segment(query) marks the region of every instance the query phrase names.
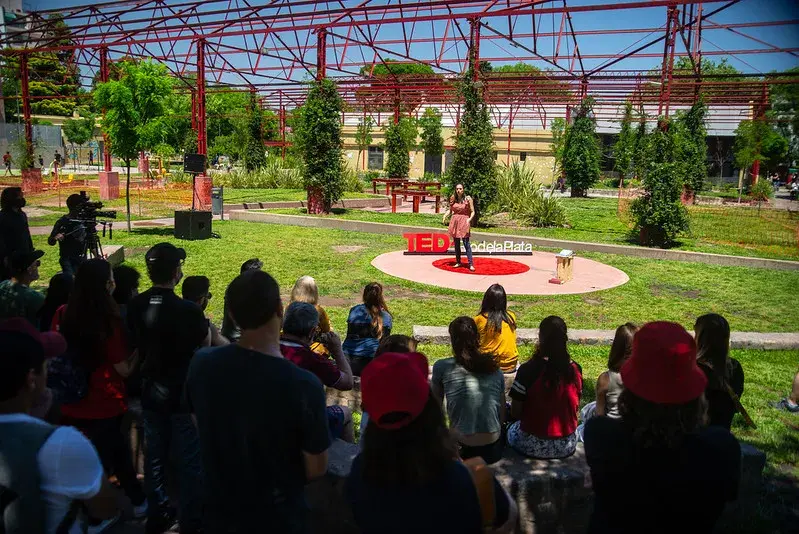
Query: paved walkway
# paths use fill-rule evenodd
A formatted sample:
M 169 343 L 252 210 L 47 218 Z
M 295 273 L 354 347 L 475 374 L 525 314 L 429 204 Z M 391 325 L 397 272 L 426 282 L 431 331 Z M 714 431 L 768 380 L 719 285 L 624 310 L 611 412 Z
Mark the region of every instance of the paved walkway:
M 730 342 L 731 348 L 738 349 L 783 350 L 799 350 L 799 333 L 770 333 L 748 332 L 732 332 Z M 592 345 L 611 345 L 615 334 L 615 330 L 588 330 L 570 329 L 568 333 L 570 342 L 579 344 Z M 413 325 L 413 338 L 422 343 L 439 344 L 450 344 L 448 326 L 425 326 Z M 533 344 L 537 342 L 538 330 L 519 328 L 517 332 L 517 339 L 519 344 Z

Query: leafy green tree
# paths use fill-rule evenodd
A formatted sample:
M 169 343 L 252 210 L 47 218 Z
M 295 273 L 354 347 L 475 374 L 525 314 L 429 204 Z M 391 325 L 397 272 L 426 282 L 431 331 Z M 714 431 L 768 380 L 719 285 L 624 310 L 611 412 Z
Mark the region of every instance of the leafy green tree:
M 769 86 L 770 110 L 767 115 L 772 119 L 774 126 L 778 133 L 788 141 L 789 149 L 786 158 L 787 163 L 794 165 L 799 163 L 799 84 L 779 83 L 774 83 Z M 795 67 L 786 71 L 787 76 L 795 77 L 799 76 L 799 67 Z M 771 74 L 768 79 L 778 81 L 782 76 Z
M 649 158 L 650 147 L 649 146 L 649 137 L 647 133 L 646 119 L 644 115 L 640 113 L 638 124 L 635 131 L 634 151 L 633 160 L 633 170 L 634 174 L 638 179 L 642 180 L 646 174 Z
M 62 127 L 62 131 L 68 142 L 73 146 L 73 151 L 76 144 L 80 148 L 92 138 L 95 125 L 95 117 L 90 114 L 87 116 L 76 119 L 69 118 L 65 121 Z
M 442 113 L 436 108 L 426 108 L 424 113 L 419 120 L 421 143 L 419 147 L 426 155 L 440 158 L 444 153 L 444 140 L 442 132 L 443 128 L 442 123 Z
M 563 159 L 563 167 L 566 174 L 567 183 L 571 188 L 571 197 L 585 197 L 589 188 L 600 178 L 601 149 L 599 139 L 595 132 L 595 122 L 591 114 L 594 102 L 589 98 L 583 101 L 575 114 L 574 122 L 566 131 Z
M 463 184 L 467 193 L 473 198 L 476 212 L 475 221 L 479 220 L 479 213 L 494 200 L 497 192 L 497 177 L 496 158 L 494 152 L 493 125 L 482 92 L 482 82 L 473 81 L 473 71 L 468 69 L 460 85 L 460 92 L 464 102 L 459 128 L 456 135 L 453 161 L 448 170 L 448 181 L 452 189 L 458 183 Z
M 360 121 L 356 129 L 355 136 L 355 140 L 358 151 L 358 161 L 362 161 L 362 153 L 367 150 L 373 141 L 372 132 L 375 122 L 369 115 Z
M 323 204 L 322 211 L 329 213 L 333 203 L 339 200 L 344 190 L 342 155 L 341 124 L 340 118 L 343 107 L 343 102 L 333 81 L 328 78 L 311 82 L 308 96 L 304 105 L 295 111 L 293 120 L 295 143 L 303 159 L 303 181 L 308 192 L 309 212 L 316 203 L 316 195 L 321 195 Z
M 701 97 L 687 111 L 678 111 L 674 125 L 677 129 L 676 133 L 678 146 L 676 160 L 685 165 L 685 175 L 684 182 L 686 187 L 690 192 L 697 193 L 702 190 L 708 173 L 707 160 L 707 148 L 705 122 L 705 118 L 708 108 Z
M 97 108 L 105 110 L 105 116 L 101 121 L 102 130 L 108 135 L 112 153 L 124 161 L 127 168 L 126 193 L 127 227 L 131 230 L 130 217 L 130 163 L 142 151 L 152 150 L 165 140 L 165 100 L 172 94 L 173 86 L 163 65 L 147 61 L 138 64 L 128 63 L 121 64 L 122 73 L 119 79 L 98 84 L 94 94 L 94 100 Z
M 633 127 L 633 108 L 632 103 L 628 101 L 625 104 L 623 116 L 621 122 L 621 128 L 615 144 L 613 148 L 614 162 L 614 168 L 620 175 L 622 185 L 624 179 L 632 175 L 634 166 L 634 158 L 636 146 L 636 133 Z
M 750 169 L 756 160 L 760 161 L 761 172 L 767 172 L 775 169 L 778 164 L 783 163 L 789 151 L 789 142 L 764 119 L 742 121 L 735 130 L 735 138 L 733 150 L 735 161 L 737 166 L 744 169 Z M 753 177 L 753 181 L 757 181 L 757 177 Z
M 266 163 L 266 151 L 264 142 L 263 121 L 263 112 L 259 103 L 255 91 L 250 93 L 248 117 L 248 134 L 246 148 L 244 158 L 246 172 L 252 172 L 264 167 Z
M 385 63 L 375 64 L 373 69 L 371 65 L 364 65 L 360 70 L 360 75 L 368 76 L 371 72 L 374 77 L 383 77 L 393 75 L 436 75 L 433 69 L 430 65 L 419 63 L 411 63 L 394 61 L 389 59 Z
M 551 128 L 552 140 L 550 145 L 550 149 L 554 158 L 553 173 L 553 181 L 557 181 L 557 178 L 563 173 L 563 157 L 565 145 L 566 132 L 568 128 L 564 118 L 554 118 L 551 123 Z
M 387 174 L 391 178 L 408 178 L 410 167 L 410 152 L 416 145 L 416 139 L 418 134 L 418 130 L 415 119 L 403 115 L 396 124 L 393 121 L 384 128 L 385 134 L 385 148 L 388 155 L 386 167 Z

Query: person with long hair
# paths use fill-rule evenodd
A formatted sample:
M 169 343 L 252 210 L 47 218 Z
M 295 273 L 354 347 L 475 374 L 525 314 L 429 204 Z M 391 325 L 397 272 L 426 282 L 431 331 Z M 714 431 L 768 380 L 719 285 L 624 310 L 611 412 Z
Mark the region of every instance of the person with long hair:
M 448 233 L 454 240 L 454 245 L 456 257 L 456 268 L 462 267 L 461 260 L 461 240 L 463 244 L 465 250 L 468 262 L 468 270 L 475 271 L 471 246 L 470 243 L 470 227 L 476 213 L 474 207 L 473 199 L 469 196 L 465 194 L 464 186 L 458 183 L 455 188 L 454 194 L 450 197 L 448 210 L 443 217 L 443 223 L 446 224 L 447 218 L 451 217 L 448 229 Z
M 78 402 L 61 405 L 61 411 L 67 423 L 79 428 L 93 443 L 107 472 L 115 475 L 133 504 L 135 517 L 145 517 L 147 510 L 145 495 L 134 468 L 129 444 L 121 430 L 123 417 L 128 408 L 124 378 L 129 374 L 134 366 L 117 304 L 112 297 L 115 286 L 111 264 L 103 259 L 91 259 L 80 265 L 76 273 L 73 290 L 66 305 L 58 309 L 53 319 L 52 329 L 61 333 L 67 341 L 68 351 L 77 366 L 89 374 L 89 386 L 86 396 Z
M 737 409 L 733 394 L 739 398 L 744 392 L 744 373 L 740 363 L 729 356 L 730 328 L 725 318 L 717 314 L 711 313 L 699 317 L 694 324 L 695 336 L 697 347 L 697 359 L 700 369 L 707 375 L 708 383 L 705 394 L 708 404 L 708 424 L 721 426 L 729 430 L 735 413 Z
M 503 442 L 501 433 L 505 407 L 504 377 L 491 355 L 480 352 L 477 326 L 471 317 L 461 316 L 452 321 L 449 326 L 449 332 L 453 357 L 437 361 L 433 367 L 431 388 L 440 402 L 446 401 L 446 407 L 452 429 L 456 430 L 461 459 L 480 457 L 488 464 L 492 464 L 502 458 Z
M 517 337 L 516 330 L 517 326 L 515 314 L 507 309 L 507 296 L 503 286 L 499 284 L 493 284 L 485 292 L 479 313 L 474 318 L 480 337 L 480 344 L 479 348 L 482 353 L 491 354 L 502 372 L 508 374 L 516 373 L 518 361 Z
M 392 316 L 384 299 L 382 284 L 373 282 L 366 285 L 363 292 L 363 303 L 357 305 L 350 309 L 347 322 L 347 334 L 343 344 L 344 353 L 350 358 L 353 372 L 355 376 L 359 376 L 365 366 L 369 364 L 374 357 L 382 338 L 391 336 Z
M 693 338 L 677 323 L 656 322 L 644 325 L 634 336 L 631 356 L 621 367 L 624 389 L 619 398 L 620 419 L 597 417 L 587 421 L 585 431 L 585 456 L 590 469 L 595 496 L 593 513 L 589 525 L 588 534 L 608 533 L 621 534 L 645 532 L 659 534 L 679 532 L 710 533 L 727 502 L 737 498 L 740 475 L 740 446 L 729 431 L 720 427 L 706 427 L 706 403 L 704 394 L 708 379 L 696 362 L 696 347 Z
M 58 308 L 67 303 L 71 291 L 73 286 L 73 276 L 63 273 L 57 273 L 50 279 L 44 302 L 39 312 L 39 330 L 45 332 L 50 330 L 53 316 Z
M 319 320 L 318 329 L 319 333 L 326 333 L 331 331 L 331 326 L 329 317 L 323 307 L 319 303 L 319 292 L 318 287 L 314 278 L 310 276 L 301 276 L 295 283 L 291 291 L 290 302 L 305 302 L 314 305 L 319 315 Z
M 549 316 L 540 322 L 538 344 L 532 359 L 520 367 L 510 391 L 511 403 L 511 416 L 517 420 L 508 428 L 508 443 L 521 454 L 540 459 L 564 458 L 573 454 L 577 444 L 577 411 L 582 390 L 582 370 L 579 364 L 571 360 L 567 347 L 567 326 L 561 317 Z
M 363 534 L 428 533 L 454 532 L 478 534 L 490 529 L 502 528 L 509 529 L 515 525 L 515 508 L 513 502 L 483 464 L 472 473 L 471 468 L 459 461 L 456 445 L 447 429 L 439 402 L 432 393 L 427 381 L 428 371 L 427 359 L 421 354 L 384 353 L 364 370 L 361 381 L 363 405 L 370 415 L 362 452 L 355 458 L 346 485 L 346 493 L 351 504 L 355 521 Z

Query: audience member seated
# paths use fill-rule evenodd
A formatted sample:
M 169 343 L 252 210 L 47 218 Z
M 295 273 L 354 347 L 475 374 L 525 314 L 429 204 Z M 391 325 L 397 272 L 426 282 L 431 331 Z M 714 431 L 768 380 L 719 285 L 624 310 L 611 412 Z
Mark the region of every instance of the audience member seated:
M 499 284 L 494 284 L 485 291 L 480 311 L 474 319 L 480 335 L 480 352 L 492 355 L 503 373 L 510 374 L 517 372 L 518 356 L 515 314 L 507 310 L 507 298 L 504 288 Z
M 519 420 L 511 424 L 508 430 L 508 443 L 519 452 L 530 457 L 543 459 L 564 458 L 573 454 L 577 444 L 577 411 L 582 390 L 582 369 L 577 363 L 572 361 L 567 349 L 567 326 L 561 317 L 549 316 L 540 323 L 538 344 L 531 360 L 520 367 L 510 391 L 512 417 Z
M 210 280 L 205 276 L 189 276 L 183 281 L 182 288 L 182 294 L 183 298 L 196 304 L 204 313 L 212 297 L 210 290 Z M 206 318 L 210 334 L 210 342 L 211 346 L 221 346 L 229 343 L 229 341 L 221 335 L 218 329 L 210 320 Z
M 67 303 L 71 291 L 73 286 L 73 278 L 66 274 L 58 272 L 50 279 L 44 302 L 39 311 L 38 326 L 40 331 L 45 332 L 50 330 L 53 317 L 58 308 Z
M 324 391 L 320 382 L 313 374 L 300 368 L 281 356 L 279 341 L 283 311 L 278 283 L 264 271 L 252 270 L 239 275 L 229 286 L 226 293 L 229 314 L 242 331 L 237 343 L 200 351 L 191 362 L 186 385 L 186 398 L 200 433 L 202 458 L 209 490 L 206 532 L 242 532 L 306 533 L 308 529 L 304 487 L 307 481 L 324 475 L 327 467 L 327 453 L 330 443 Z
M 479 352 L 479 335 L 474 319 L 465 316 L 456 318 L 449 326 L 453 357 L 437 361 L 433 367 L 431 388 L 441 402 L 446 398 L 446 407 L 451 428 L 455 430 L 461 459 L 480 457 L 490 465 L 501 459 L 503 450 L 502 430 L 505 408 L 504 378 L 492 356 Z
M 36 250 L 31 252 L 19 251 L 12 254 L 9 261 L 10 272 L 10 279 L 0 282 L 0 320 L 21 317 L 29 321 L 33 326 L 38 327 L 38 316 L 46 297 L 41 293 L 29 287 L 31 283 L 39 278 L 40 259 L 44 254 L 41 250 Z
M 125 265 L 120 265 L 114 268 L 115 289 L 112 296 L 119 306 L 120 314 L 125 322 L 127 315 L 127 306 L 131 299 L 138 295 L 139 283 L 141 275 L 135 268 Z
M 31 416 L 32 409 L 46 393 L 46 360 L 62 354 L 66 349 L 66 343 L 60 334 L 54 332 L 40 333 L 29 323 L 22 319 L 13 319 L 0 323 L 0 454 L 0 483 L 4 494 L 18 497 L 3 503 L 3 513 L 0 519 L 0 530 L 7 532 L 29 532 L 78 534 L 85 531 L 87 521 L 86 512 L 93 518 L 104 520 L 116 517 L 117 511 L 115 491 L 107 480 L 96 451 L 88 439 L 75 429 L 67 426 L 55 427 Z
M 323 307 L 319 305 L 319 293 L 317 285 L 314 278 L 310 276 L 302 276 L 296 281 L 291 293 L 290 302 L 304 302 L 314 305 L 319 315 L 319 323 L 318 330 L 320 334 L 326 333 L 332 330 L 329 317 Z
M 227 302 L 224 302 L 223 315 L 221 330 L 221 334 L 232 343 L 236 342 L 240 334 L 240 330 L 230 317 L 228 311 Z M 261 270 L 263 267 L 263 263 L 257 258 L 252 258 L 243 263 L 240 269 L 240 275 L 250 270 Z
M 635 334 L 631 358 L 620 369 L 625 389 L 618 400 L 621 419 L 598 417 L 587 421 L 585 431 L 585 454 L 590 468 L 595 500 L 588 533 L 631 534 L 635 533 L 672 534 L 677 532 L 710 533 L 726 503 L 737 497 L 741 466 L 740 445 L 727 429 L 720 427 L 705 427 L 706 405 L 704 394 L 708 379 L 696 363 L 696 346 L 692 337 L 678 323 L 656 322 L 645 325 Z
M 794 378 L 790 395 L 771 405 L 775 408 L 793 413 L 799 413 L 799 373 L 797 373 Z
M 386 353 L 375 358 L 362 374 L 362 396 L 364 408 L 371 414 L 361 453 L 354 460 L 346 487 L 356 523 L 364 534 L 449 533 L 480 533 L 488 531 L 510 532 L 515 525 L 516 514 L 515 505 L 482 461 L 475 459 L 467 461 L 472 467 L 468 467 L 458 460 L 457 448 L 447 429 L 439 402 L 431 392 L 427 381 L 428 365 L 424 355 L 417 353 L 404 354 Z
M 305 302 L 292 302 L 286 309 L 283 320 L 283 331 L 280 341 L 280 349 L 283 356 L 301 368 L 313 373 L 324 385 L 342 391 L 347 391 L 353 389 L 353 377 L 349 362 L 342 351 L 340 338 L 333 332 L 325 333 L 325 344 L 329 353 L 333 355 L 335 362 L 311 350 L 310 345 L 319 327 L 319 315 L 317 310 L 312 304 Z M 331 436 L 335 438 L 340 438 L 352 443 L 354 439 L 351 410 L 347 407 L 335 405 L 326 407 Z
M 145 495 L 133 465 L 129 441 L 122 433 L 122 419 L 127 410 L 127 400 L 124 379 L 136 364 L 129 359 L 130 353 L 118 307 L 111 295 L 114 288 L 113 270 L 105 259 L 90 259 L 79 266 L 75 277 L 74 288 L 67 304 L 58 309 L 53 319 L 52 330 L 60 332 L 66 339 L 74 365 L 89 374 L 87 395 L 77 402 L 61 405 L 62 421 L 78 428 L 88 437 L 96 448 L 105 470 L 116 477 L 134 507 L 134 517 L 145 517 L 147 510 Z
M 343 351 L 350 359 L 354 375 L 359 377 L 361 373 L 374 357 L 381 339 L 390 335 L 392 326 L 392 316 L 384 300 L 382 285 L 376 282 L 366 284 L 363 293 L 363 303 L 355 306 L 349 312 L 347 323 L 347 334 L 343 344 Z
M 189 413 L 182 404 L 184 385 L 189 364 L 197 349 L 210 343 L 208 324 L 201 310 L 194 304 L 178 297 L 173 291 L 183 276 L 182 265 L 186 255 L 184 250 L 168 243 L 160 243 L 153 246 L 145 255 L 147 270 L 153 286 L 132 299 L 128 305 L 127 320 L 133 348 L 138 350 L 141 359 L 143 427 L 146 444 L 144 474 L 148 500 L 147 534 L 159 534 L 170 527 L 174 520 L 174 510 L 168 505 L 167 472 L 174 469 L 179 487 L 179 519 L 181 532 L 196 532 L 202 528 L 202 470 L 199 455 L 199 440 L 196 428 Z
M 707 387 L 704 394 L 708 404 L 708 424 L 721 426 L 729 430 L 735 413 L 738 411 L 738 401 L 744 390 L 744 373 L 740 363 L 729 356 L 730 328 L 725 318 L 720 315 L 711 313 L 701 316 L 697 319 L 694 327 L 697 349 L 697 356 L 699 367 L 705 374 L 707 378 Z

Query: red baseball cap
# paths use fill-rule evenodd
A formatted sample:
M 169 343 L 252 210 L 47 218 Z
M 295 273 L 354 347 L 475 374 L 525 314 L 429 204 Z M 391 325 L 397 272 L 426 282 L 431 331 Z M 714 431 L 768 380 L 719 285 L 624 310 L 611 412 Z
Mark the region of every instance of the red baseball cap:
M 706 390 L 707 378 L 696 362 L 696 346 L 693 337 L 679 324 L 668 322 L 653 322 L 645 325 L 635 334 L 631 356 L 622 367 L 621 374 L 624 387 L 640 398 L 657 404 L 684 404 L 697 398 Z
M 406 426 L 421 414 L 427 404 L 430 392 L 428 380 L 428 362 L 423 354 L 415 353 L 385 353 L 375 358 L 361 373 L 361 385 L 363 408 L 378 427 L 386 429 L 396 429 Z M 391 422 L 380 422 L 385 415 L 397 412 L 407 414 L 403 419 Z
M 46 332 L 42 333 L 35 329 L 31 323 L 26 319 L 17 317 L 0 322 L 0 332 L 16 333 L 25 335 L 37 341 L 43 347 L 45 359 L 51 359 L 64 353 L 67 349 L 67 343 L 63 336 L 57 332 Z

